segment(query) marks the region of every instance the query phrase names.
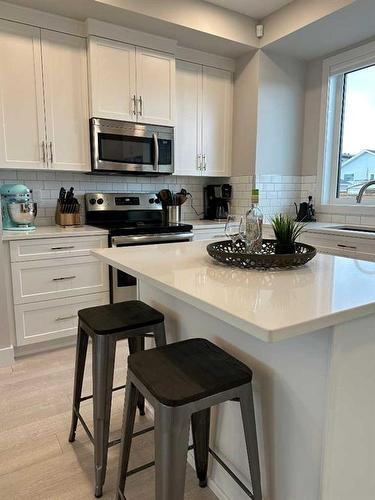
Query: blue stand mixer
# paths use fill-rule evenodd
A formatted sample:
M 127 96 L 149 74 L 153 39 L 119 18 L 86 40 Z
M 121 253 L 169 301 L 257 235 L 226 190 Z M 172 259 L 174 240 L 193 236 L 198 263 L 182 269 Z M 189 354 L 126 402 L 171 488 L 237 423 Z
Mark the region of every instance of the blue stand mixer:
M 35 229 L 34 223 L 37 213 L 37 204 L 32 201 L 32 191 L 24 185 L 18 184 L 5 184 L 0 187 L 1 205 L 2 220 L 3 230 L 22 231 L 30 231 Z

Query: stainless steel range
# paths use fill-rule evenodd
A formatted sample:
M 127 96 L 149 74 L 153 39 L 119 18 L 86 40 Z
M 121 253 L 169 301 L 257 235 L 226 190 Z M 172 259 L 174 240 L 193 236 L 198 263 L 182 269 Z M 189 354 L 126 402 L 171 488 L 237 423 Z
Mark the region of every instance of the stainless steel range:
M 109 247 L 119 247 L 192 241 L 193 237 L 192 226 L 187 224 L 170 224 L 165 221 L 165 215 L 159 199 L 156 194 L 140 193 L 87 193 L 85 197 L 86 215 L 86 224 L 109 230 Z M 135 278 L 123 272 L 110 268 L 111 298 L 112 303 L 127 300 L 137 299 L 137 283 Z

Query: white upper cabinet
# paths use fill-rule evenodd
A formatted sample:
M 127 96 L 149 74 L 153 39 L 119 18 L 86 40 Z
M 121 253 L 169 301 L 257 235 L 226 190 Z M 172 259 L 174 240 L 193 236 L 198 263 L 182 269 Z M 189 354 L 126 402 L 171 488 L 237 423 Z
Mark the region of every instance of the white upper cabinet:
M 1 20 L 0 25 L 0 168 L 17 168 L 38 169 L 46 167 L 45 156 L 45 132 L 41 53 L 40 30 L 29 26 Z
M 89 44 L 90 78 L 91 100 L 91 116 L 96 117 L 119 120 L 130 121 L 135 120 L 136 110 L 136 81 L 135 58 L 135 46 L 91 36 Z
M 162 53 L 137 47 L 136 52 L 136 72 L 138 107 L 139 122 L 163 125 L 174 125 L 175 89 L 175 60 L 173 56 L 166 53 Z
M 89 155 L 87 69 L 85 40 L 78 37 L 32 27 L 12 22 L 0 21 L 0 168 L 38 169 L 49 168 L 64 170 L 89 171 L 90 167 Z
M 95 117 L 147 123 L 161 125 L 174 125 L 175 91 L 175 60 L 173 55 L 96 37 L 90 37 L 89 46 L 90 66 L 91 116 Z
M 81 38 L 51 31 L 43 31 L 42 36 L 43 69 L 45 96 L 46 128 L 47 135 L 48 157 L 50 166 L 55 169 L 63 170 L 90 171 L 89 150 L 89 133 L 88 92 L 86 54 L 86 41 Z
M 203 170 L 206 175 L 211 176 L 225 176 L 230 175 L 231 149 L 232 135 L 232 76 L 230 72 L 218 69 L 207 67 L 203 67 L 203 87 L 202 110 L 203 115 L 202 128 L 202 142 Z
M 202 66 L 184 61 L 176 61 L 176 119 L 175 142 L 175 169 L 177 174 L 184 175 L 201 175 L 202 158 L 201 154 L 202 110 L 201 106 L 202 96 Z
M 232 74 L 228 71 L 177 60 L 176 89 L 176 107 L 177 111 L 176 128 L 175 174 L 181 175 L 230 176 L 232 133 L 232 116 L 233 94 Z

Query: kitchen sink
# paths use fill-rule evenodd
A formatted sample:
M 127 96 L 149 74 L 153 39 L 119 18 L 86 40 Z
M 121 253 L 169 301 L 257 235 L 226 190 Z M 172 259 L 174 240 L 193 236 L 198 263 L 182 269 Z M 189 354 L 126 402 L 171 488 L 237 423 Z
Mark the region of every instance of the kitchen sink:
M 341 226 L 336 226 L 331 228 L 334 229 L 347 231 L 356 232 L 362 232 L 375 234 L 375 227 L 357 226 L 348 226 L 345 225 Z

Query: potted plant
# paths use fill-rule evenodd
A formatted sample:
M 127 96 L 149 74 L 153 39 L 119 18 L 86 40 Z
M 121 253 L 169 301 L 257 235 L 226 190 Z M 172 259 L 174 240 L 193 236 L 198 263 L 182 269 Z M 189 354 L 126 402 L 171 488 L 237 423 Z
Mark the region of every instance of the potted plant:
M 297 239 L 305 230 L 306 224 L 302 224 L 296 221 L 290 216 L 286 214 L 280 214 L 273 217 L 271 221 L 276 240 L 275 253 L 280 254 L 291 254 L 295 253 L 295 244 Z

